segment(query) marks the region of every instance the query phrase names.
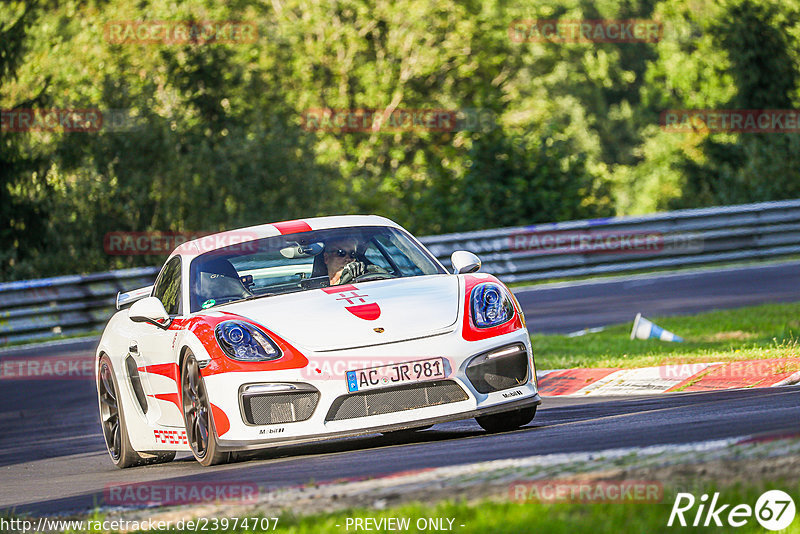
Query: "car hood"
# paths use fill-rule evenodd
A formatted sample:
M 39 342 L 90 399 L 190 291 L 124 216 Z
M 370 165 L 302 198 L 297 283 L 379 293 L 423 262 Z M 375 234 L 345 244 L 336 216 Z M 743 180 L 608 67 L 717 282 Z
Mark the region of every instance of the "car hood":
M 250 319 L 281 336 L 296 347 L 317 351 L 336 350 L 388 343 L 429 336 L 451 331 L 458 317 L 460 302 L 458 277 L 449 275 L 432 275 L 343 285 L 263 298 L 221 306 L 216 310 L 234 313 Z

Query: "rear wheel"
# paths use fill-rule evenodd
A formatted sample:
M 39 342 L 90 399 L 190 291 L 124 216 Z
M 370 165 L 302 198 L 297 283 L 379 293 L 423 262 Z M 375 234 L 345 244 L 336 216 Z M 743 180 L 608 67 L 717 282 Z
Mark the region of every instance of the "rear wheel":
M 183 362 L 181 376 L 182 404 L 188 442 L 197 461 L 204 466 L 216 465 L 228 462 L 231 457 L 230 453 L 220 451 L 216 436 L 216 432 L 205 385 L 199 366 L 193 354 L 188 350 Z
M 170 461 L 174 458 L 176 453 L 172 451 L 149 454 L 145 453 L 139 453 L 131 446 L 125 421 L 119 389 L 109 356 L 103 355 L 100 361 L 97 383 L 100 414 L 102 430 L 107 449 L 113 463 L 120 468 L 125 468 L 140 465 L 145 465 Z
M 491 433 L 508 431 L 517 429 L 531 422 L 535 415 L 537 406 L 534 406 L 491 415 L 476 417 L 476 420 L 483 429 Z

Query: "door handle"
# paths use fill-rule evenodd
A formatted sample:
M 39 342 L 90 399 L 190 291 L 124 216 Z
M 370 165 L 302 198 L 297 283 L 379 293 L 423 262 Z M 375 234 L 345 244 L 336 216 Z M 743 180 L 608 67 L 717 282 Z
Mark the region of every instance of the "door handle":
M 129 347 L 129 351 L 131 354 L 138 355 L 138 344 L 134 342 Z

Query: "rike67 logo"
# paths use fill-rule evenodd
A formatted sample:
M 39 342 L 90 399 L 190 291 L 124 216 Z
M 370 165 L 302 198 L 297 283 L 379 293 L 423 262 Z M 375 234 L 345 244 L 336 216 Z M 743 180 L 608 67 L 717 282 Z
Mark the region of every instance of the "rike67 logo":
M 734 527 L 741 527 L 749 523 L 753 517 L 765 529 L 775 531 L 786 529 L 794 520 L 796 513 L 795 503 L 790 495 L 780 490 L 769 490 L 762 494 L 756 502 L 754 508 L 747 504 L 741 504 L 733 505 L 719 502 L 720 493 L 714 493 L 710 500 L 708 494 L 703 494 L 698 500 L 691 493 L 678 493 L 666 526 L 701 526 L 705 527 L 714 526 L 721 527 L 725 524 Z

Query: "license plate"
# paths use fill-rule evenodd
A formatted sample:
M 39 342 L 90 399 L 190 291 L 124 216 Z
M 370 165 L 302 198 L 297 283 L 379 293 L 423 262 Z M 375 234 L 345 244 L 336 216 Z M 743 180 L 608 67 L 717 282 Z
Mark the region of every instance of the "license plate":
M 353 392 L 379 388 L 406 383 L 445 378 L 444 358 L 433 358 L 410 362 L 404 362 L 346 372 L 348 391 Z

